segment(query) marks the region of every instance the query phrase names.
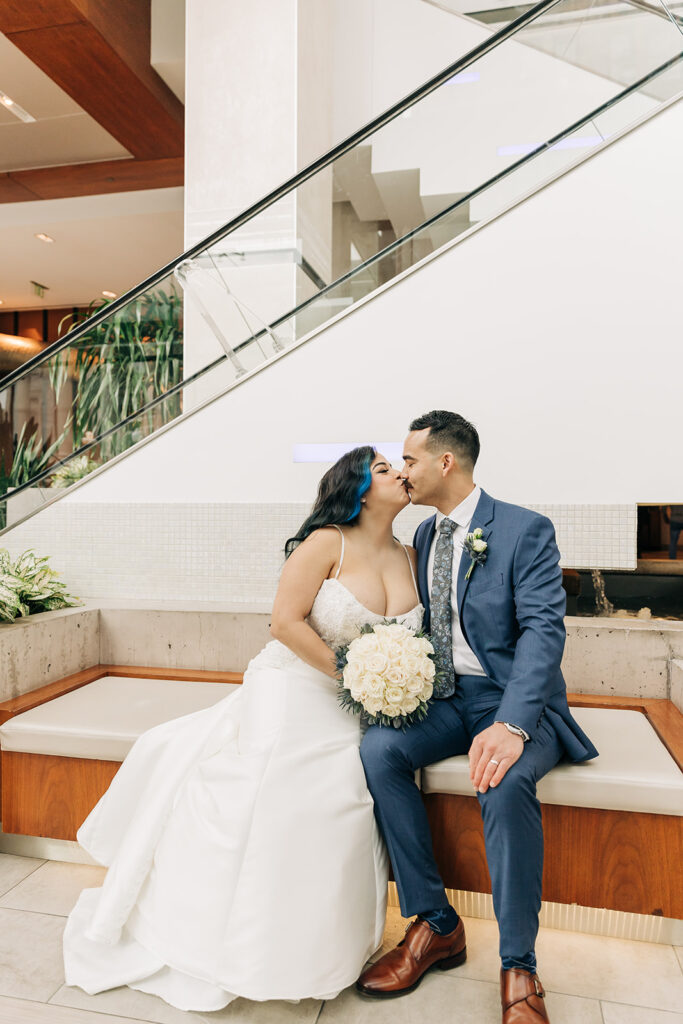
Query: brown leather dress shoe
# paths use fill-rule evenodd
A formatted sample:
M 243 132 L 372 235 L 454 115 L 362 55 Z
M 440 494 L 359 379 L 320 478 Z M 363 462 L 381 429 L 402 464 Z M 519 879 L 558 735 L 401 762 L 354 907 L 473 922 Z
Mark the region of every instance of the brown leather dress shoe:
M 549 1022 L 544 1002 L 545 993 L 537 974 L 530 975 L 527 971 L 512 969 L 506 970 L 501 968 L 500 978 L 501 984 L 502 1024 L 540 1024 L 540 1022 Z
M 418 918 L 408 927 L 404 939 L 393 949 L 364 971 L 356 984 L 357 989 L 365 995 L 382 998 L 389 998 L 402 995 L 415 989 L 426 972 L 434 967 L 445 970 L 458 966 L 466 961 L 466 944 L 464 926 L 461 919 L 453 932 L 442 936 L 433 931 L 427 922 Z

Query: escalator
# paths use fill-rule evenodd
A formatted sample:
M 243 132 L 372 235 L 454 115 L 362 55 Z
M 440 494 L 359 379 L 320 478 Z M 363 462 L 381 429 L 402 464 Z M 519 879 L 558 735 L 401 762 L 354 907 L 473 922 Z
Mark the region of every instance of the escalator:
M 683 94 L 683 39 L 678 13 L 663 1 L 645 0 L 613 20 L 605 46 L 606 0 L 545 0 L 477 20 L 477 44 L 451 65 L 238 216 L 121 297 L 102 306 L 49 347 L 0 380 L 0 532 L 4 532 L 86 480 L 307 341 L 351 309 L 481 227 L 638 124 L 675 102 Z M 657 26 L 645 32 L 643 19 Z

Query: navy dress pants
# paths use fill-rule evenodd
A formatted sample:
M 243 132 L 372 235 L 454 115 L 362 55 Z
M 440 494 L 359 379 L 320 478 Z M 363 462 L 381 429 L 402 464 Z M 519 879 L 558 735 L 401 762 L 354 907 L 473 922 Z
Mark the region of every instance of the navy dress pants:
M 391 859 L 403 917 L 410 917 L 449 905 L 435 861 L 427 816 L 414 776 L 415 770 L 447 757 L 468 752 L 474 736 L 494 723 L 502 695 L 501 687 L 485 676 L 458 676 L 455 696 L 433 702 L 426 719 L 402 731 L 387 727 L 371 726 L 363 736 L 360 751 L 379 826 Z M 508 771 L 498 786 L 478 795 L 483 821 L 487 859 L 492 885 L 494 909 L 499 927 L 501 956 L 520 958 L 533 951 L 538 930 L 543 864 L 543 836 L 540 804 L 536 796 L 536 782 L 559 761 L 563 753 L 555 732 L 543 717 L 534 739 L 525 744 L 521 757 Z

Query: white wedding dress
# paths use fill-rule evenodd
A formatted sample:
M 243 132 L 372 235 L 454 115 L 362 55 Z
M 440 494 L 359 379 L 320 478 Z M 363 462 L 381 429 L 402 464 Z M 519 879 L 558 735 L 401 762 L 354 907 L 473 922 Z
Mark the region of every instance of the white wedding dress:
M 239 996 L 254 1000 L 331 999 L 353 982 L 383 939 L 389 862 L 375 820 L 359 754 L 360 720 L 339 707 L 335 680 L 305 663 L 278 641 L 271 641 L 249 664 L 241 688 L 210 707 L 151 728 L 137 739 L 110 785 L 77 832 L 78 841 L 99 863 L 109 866 L 102 888 L 84 889 L 67 920 L 63 941 L 65 980 L 91 994 L 122 985 L 156 995 L 182 1010 L 215 1011 Z M 363 624 L 385 618 L 367 610 L 336 577 L 323 581 L 307 621 L 333 648 L 351 642 Z M 420 604 L 397 619 L 415 630 L 421 626 L 423 608 Z

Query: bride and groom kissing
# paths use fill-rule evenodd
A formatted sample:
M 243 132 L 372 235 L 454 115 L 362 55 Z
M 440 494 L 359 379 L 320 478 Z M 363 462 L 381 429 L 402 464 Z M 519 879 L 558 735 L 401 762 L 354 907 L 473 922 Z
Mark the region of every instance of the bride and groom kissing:
M 101 888 L 83 890 L 67 921 L 63 945 L 66 982 L 92 994 L 122 985 L 159 996 L 182 1010 L 214 1011 L 239 996 L 254 1000 L 332 999 L 352 983 L 368 998 L 393 998 L 414 990 L 429 969 L 454 969 L 466 960 L 465 926 L 447 898 L 434 858 L 426 813 L 415 780 L 416 769 L 456 754 L 468 753 L 473 791 L 480 804 L 500 942 L 503 1023 L 548 1020 L 534 952 L 541 898 L 543 831 L 535 783 L 562 758 L 584 762 L 598 752 L 570 715 L 560 666 L 565 640 L 565 600 L 553 525 L 545 516 L 493 498 L 473 481 L 480 443 L 475 427 L 458 414 L 438 410 L 411 422 L 400 472 L 370 445 L 349 451 L 322 477 L 312 512 L 286 546 L 286 558 L 273 608 L 270 643 L 249 663 L 241 688 L 210 707 L 156 726 L 139 736 L 107 790 L 77 831 L 78 842 L 108 870 Z M 339 705 L 337 652 L 368 626 L 388 619 L 430 633 L 439 671 L 427 716 L 404 730 L 362 724 Z M 390 859 L 404 918 L 414 918 L 398 946 L 368 965 L 383 940 Z M 409 502 L 438 509 L 417 528 L 412 548 L 393 537 L 393 520 Z M 486 558 L 470 558 L 465 538 L 476 531 Z

